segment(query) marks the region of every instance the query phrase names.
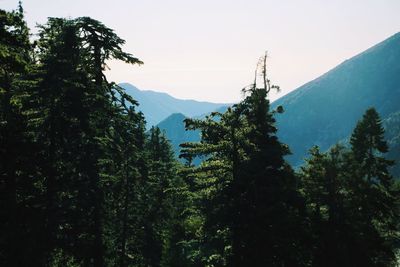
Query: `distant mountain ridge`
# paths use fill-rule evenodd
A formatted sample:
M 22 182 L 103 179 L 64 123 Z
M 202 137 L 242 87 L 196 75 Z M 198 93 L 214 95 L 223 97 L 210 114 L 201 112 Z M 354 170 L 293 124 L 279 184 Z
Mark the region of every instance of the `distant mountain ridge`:
M 125 91 L 140 103 L 138 109 L 144 113 L 147 123 L 148 128 L 157 124 L 172 114 L 176 113 L 180 113 L 188 117 L 196 117 L 216 110 L 230 104 L 219 103 L 215 103 L 192 100 L 184 100 L 175 98 L 166 93 L 158 92 L 147 90 L 141 90 L 134 86 L 128 83 L 121 83 L 118 85 L 127 90 Z
M 370 107 L 375 107 L 379 113 L 386 129 L 386 136 L 391 150 L 387 157 L 400 161 L 400 112 L 400 32 L 365 51 L 345 61 L 323 75 L 313 80 L 275 101 L 271 105 L 273 109 L 281 104 L 286 112 L 276 115 L 278 130 L 278 136 L 282 142 L 288 144 L 293 154 L 287 158 L 293 166 L 300 166 L 312 146 L 317 145 L 324 151 L 339 141 L 348 139 L 357 122 L 362 116 L 366 109 Z M 166 131 L 168 137 L 176 145 L 175 133 L 168 130 L 172 128 L 182 128 L 183 123 L 167 126 L 167 121 L 158 125 Z M 400 174 L 400 164 L 397 164 L 396 173 Z

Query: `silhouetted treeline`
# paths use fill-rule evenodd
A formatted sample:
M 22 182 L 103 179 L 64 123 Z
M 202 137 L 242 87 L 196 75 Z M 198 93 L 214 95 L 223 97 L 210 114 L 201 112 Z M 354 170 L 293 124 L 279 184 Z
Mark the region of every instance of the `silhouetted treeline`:
M 187 161 L 183 166 L 175 159 L 168 140 L 157 127 L 146 132 L 144 116 L 136 110 L 138 103 L 114 83 L 107 81 L 104 72 L 108 60 L 119 60 L 131 64 L 143 64 L 140 60 L 122 50 L 123 40 L 99 21 L 86 17 L 71 19 L 49 18 L 47 23 L 39 26 L 38 36 L 31 42 L 21 6 L 14 12 L 0 11 L 0 266 L 9 266 L 286 266 L 395 266 L 398 259 L 400 188 L 387 169 L 395 163 L 383 157 L 388 150 L 379 116 L 373 108 L 366 111 L 354 130 L 349 147 L 338 145 L 323 153 L 316 146 L 310 150 L 310 157 L 299 171 L 294 171 L 284 158 L 291 150 L 276 137 L 275 116 L 284 116 L 283 106 L 272 111 L 267 97 L 271 90 L 280 89 L 267 79 L 265 55 L 258 64 L 254 83 L 243 90 L 244 99 L 223 113 L 214 113 L 202 120 L 186 120 L 187 130 L 201 130 L 202 142 L 182 144 L 181 157 Z M 204 159 L 200 165 L 191 164 L 196 157 Z

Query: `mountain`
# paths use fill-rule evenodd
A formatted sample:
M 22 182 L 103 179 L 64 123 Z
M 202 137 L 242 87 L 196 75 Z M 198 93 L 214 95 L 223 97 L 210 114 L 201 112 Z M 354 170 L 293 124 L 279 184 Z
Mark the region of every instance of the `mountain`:
M 174 113 L 164 120 L 157 125 L 161 129 L 165 132 L 173 147 L 175 154 L 179 156 L 179 146 L 181 143 L 198 141 L 200 139 L 200 135 L 199 131 L 186 131 L 183 120 L 187 117 L 181 113 Z
M 142 111 L 146 119 L 148 128 L 158 123 L 172 114 L 176 113 L 180 113 L 185 116 L 192 117 L 200 116 L 203 114 L 211 112 L 228 105 L 229 104 L 203 102 L 192 100 L 183 100 L 175 98 L 167 94 L 148 90 L 141 90 L 134 86 L 128 83 L 121 83 L 120 86 L 126 90 L 126 92 L 139 102 L 138 110 Z
M 387 156 L 388 159 L 395 159 L 397 163 L 396 165 L 392 167 L 392 173 L 396 175 L 396 177 L 400 177 L 400 111 L 390 114 L 384 121 L 383 119 L 383 124 L 386 130 L 385 134 L 385 138 L 387 141 L 390 148 L 389 152 Z
M 308 149 L 314 145 L 320 146 L 324 151 L 337 142 L 348 137 L 367 108 L 375 107 L 383 120 L 396 112 L 400 111 L 400 32 L 393 36 L 339 65 L 320 77 L 304 85 L 273 103 L 273 108 L 281 104 L 286 112 L 281 115 L 277 116 L 278 134 L 281 141 L 289 145 L 293 154 L 288 157 L 290 162 L 295 165 L 301 164 L 304 157 L 307 153 Z
M 309 150 L 312 146 L 317 145 L 324 151 L 339 141 L 348 139 L 357 122 L 368 107 L 375 107 L 379 113 L 386 129 L 386 135 L 391 151 L 388 156 L 400 161 L 400 43 L 400 32 L 391 37 L 354 57 L 347 60 L 328 72 L 314 80 L 300 87 L 272 103 L 272 108 L 282 105 L 286 112 L 276 115 L 278 130 L 278 135 L 281 141 L 289 145 L 292 153 L 287 159 L 295 166 L 301 165 Z M 174 121 L 175 126 L 169 125 L 165 122 L 158 124 L 162 129 L 166 129 L 167 136 L 176 144 L 175 132 L 171 132 L 167 129 L 182 128 L 183 122 Z M 396 172 L 400 174 L 399 166 Z M 182 138 L 182 132 L 178 135 Z

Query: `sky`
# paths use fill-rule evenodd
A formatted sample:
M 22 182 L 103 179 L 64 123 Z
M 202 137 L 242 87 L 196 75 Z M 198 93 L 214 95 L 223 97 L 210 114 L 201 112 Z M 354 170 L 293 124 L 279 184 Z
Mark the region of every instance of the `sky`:
M 251 83 L 258 58 L 268 51 L 268 73 L 272 83 L 281 86 L 281 92 L 271 94 L 271 100 L 277 99 L 307 82 L 316 78 L 347 59 L 400 31 L 400 0 L 270 0 L 83 0 L 24 0 L 23 4 L 28 25 L 34 33 L 36 23 L 45 23 L 47 17 L 71 17 L 88 16 L 101 21 L 125 40 L 124 50 L 145 61 L 143 66 L 129 65 L 114 61 L 109 63 L 111 70 L 107 72 L 108 79 L 117 82 L 128 82 L 141 89 L 165 92 L 177 98 L 226 103 L 238 102 L 241 98 L 241 89 Z M 10 10 L 17 6 L 17 0 L 0 0 L 0 8 Z

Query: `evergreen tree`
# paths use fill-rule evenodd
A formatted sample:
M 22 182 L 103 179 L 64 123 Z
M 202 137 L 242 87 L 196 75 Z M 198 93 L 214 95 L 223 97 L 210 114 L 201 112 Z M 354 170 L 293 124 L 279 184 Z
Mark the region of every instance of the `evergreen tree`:
M 87 17 L 73 19 L 49 18 L 46 24 L 39 26 L 38 39 L 31 45 L 21 3 L 17 11 L 0 11 L 0 266 L 280 266 L 396 266 L 396 243 L 399 239 L 400 187 L 387 170 L 394 162 L 383 157 L 388 150 L 379 116 L 375 109 L 368 109 L 355 128 L 350 140 L 351 150 L 338 145 L 323 153 L 316 147 L 310 150 L 311 157 L 296 175 L 283 158 L 290 153 L 289 148 L 278 140 L 274 117 L 283 111 L 282 107 L 270 111 L 269 92 L 280 87 L 271 85 L 266 72 L 266 55 L 259 60 L 253 84 L 243 90 L 244 99 L 223 113 L 214 112 L 204 119 L 186 119 L 186 129 L 201 131 L 201 142 L 182 144 L 181 157 L 187 160 L 184 166 L 175 160 L 167 136 L 154 126 L 146 133 L 144 115 L 136 110 L 138 103 L 120 87 L 105 78 L 106 61 L 115 59 L 132 64 L 142 64 L 140 60 L 121 50 L 124 41 L 102 23 Z M 203 160 L 197 167 L 192 163 L 197 157 Z
M 89 183 L 88 199 L 93 222 L 91 230 L 94 238 L 91 254 L 93 258 L 93 262 L 95 266 L 104 266 L 104 260 L 105 252 L 103 236 L 104 196 L 104 188 L 102 188 L 103 183 L 101 179 L 103 170 L 100 162 L 104 160 L 104 149 L 102 141 L 107 139 L 108 131 L 108 124 L 112 117 L 112 107 L 110 99 L 111 89 L 114 86 L 107 81 L 103 72 L 106 65 L 106 60 L 115 59 L 121 60 L 129 64 L 142 63 L 138 59 L 129 54 L 122 51 L 121 46 L 125 43 L 112 30 L 106 27 L 100 22 L 87 17 L 82 17 L 74 21 L 78 30 L 81 43 L 81 48 L 83 52 L 84 67 L 89 74 L 89 78 L 93 81 L 87 89 L 89 98 L 87 103 L 91 107 L 90 112 L 86 112 L 87 120 L 85 130 L 87 134 L 85 152 L 82 162 L 87 172 Z
M 314 148 L 310 151 L 311 155 L 301 172 L 302 190 L 306 198 L 313 238 L 312 261 L 312 266 L 394 266 L 396 261 L 395 242 L 398 237 L 400 192 L 393 179 L 387 169 L 393 162 L 385 159 L 381 154 L 387 152 L 387 146 L 383 136 L 384 132 L 377 113 L 374 109 L 369 109 L 357 125 L 351 137 L 351 150 L 347 151 L 342 146 L 335 146 L 325 153 L 319 152 L 318 148 Z
M 22 106 L 26 103 L 27 88 L 31 86 L 27 76 L 32 65 L 32 49 L 29 39 L 29 32 L 24 19 L 21 3 L 17 11 L 7 12 L 0 9 L 0 192 L 1 198 L 0 205 L 0 226 L 1 230 L 0 237 L 0 265 L 9 266 L 16 266 L 32 264 L 39 265 L 43 263 L 43 255 L 40 246 L 36 244 L 35 240 L 39 240 L 42 232 L 41 225 L 41 214 L 37 206 L 38 199 L 35 193 L 35 183 L 37 182 L 35 174 L 35 156 L 34 151 L 35 145 L 32 139 L 31 132 L 28 128 L 28 119 Z
M 44 224 L 46 229 L 44 242 L 49 260 L 53 253 L 57 253 L 58 249 L 63 249 L 65 254 L 74 255 L 73 247 L 81 248 L 77 239 L 80 234 L 73 232 L 81 227 L 75 222 L 79 216 L 73 208 L 77 203 L 79 186 L 85 181 L 80 177 L 84 172 L 79 165 L 83 143 L 82 116 L 86 111 L 83 103 L 84 95 L 84 89 L 87 84 L 86 73 L 80 69 L 80 62 L 79 41 L 77 37 L 77 31 L 72 22 L 64 19 L 51 18 L 46 25 L 41 26 L 37 57 L 39 62 L 33 77 L 38 82 L 31 96 L 31 109 L 30 121 L 36 132 L 36 141 L 40 146 L 38 165 L 43 183 L 43 192 L 45 220 Z
M 302 251 L 298 236 L 301 232 L 301 221 L 299 215 L 301 207 L 301 200 L 297 190 L 297 181 L 292 171 L 282 158 L 290 152 L 287 147 L 279 142 L 276 133 L 275 120 L 272 113 L 269 109 L 269 103 L 267 96 L 272 89 L 279 89 L 279 87 L 271 85 L 266 75 L 266 55 L 259 61 L 259 67 L 262 79 L 262 87 L 258 88 L 256 80 L 249 90 L 250 95 L 246 97 L 239 108 L 245 119 L 247 129 L 244 137 L 247 143 L 242 147 L 246 157 L 240 162 L 239 175 L 233 178 L 233 195 L 237 201 L 234 207 L 236 214 L 233 218 L 234 224 L 233 233 L 233 266 L 279 266 L 286 265 L 294 266 L 303 264 Z M 290 239 L 286 234 L 290 233 Z
M 345 155 L 344 148 L 340 146 L 336 146 L 326 153 L 321 153 L 318 147 L 315 147 L 310 150 L 311 157 L 306 161 L 306 165 L 301 168 L 301 172 L 302 190 L 305 196 L 312 232 L 312 238 L 310 248 L 312 255 L 312 266 L 353 266 L 348 262 L 351 257 L 351 241 L 353 237 L 352 227 L 345 209 L 345 204 L 347 188 L 345 186 Z
M 352 214 L 357 220 L 356 229 L 361 233 L 358 237 L 359 247 L 358 255 L 367 254 L 370 256 L 365 259 L 370 266 L 389 266 L 395 262 L 394 242 L 398 239 L 399 223 L 400 191 L 388 169 L 394 162 L 384 158 L 384 154 L 388 152 L 388 147 L 384 137 L 384 131 L 378 114 L 374 108 L 370 108 L 365 113 L 362 119 L 357 124 L 350 139 L 351 149 L 351 156 L 349 172 L 351 176 L 351 188 L 354 192 L 354 206 L 352 206 Z
M 293 173 L 282 157 L 288 153 L 288 148 L 279 142 L 276 136 L 273 114 L 269 109 L 269 102 L 266 97 L 271 90 L 279 87 L 271 85 L 266 75 L 266 56 L 261 59 L 258 67 L 261 71 L 262 87 L 257 87 L 257 71 L 254 84 L 245 92 L 250 94 L 242 101 L 224 114 L 214 114 L 203 121 L 197 120 L 187 120 L 187 129 L 200 129 L 202 133 L 202 142 L 197 144 L 183 144 L 182 157 L 189 157 L 206 155 L 207 159 L 195 171 L 199 172 L 205 184 L 205 201 L 203 211 L 205 215 L 205 255 L 207 264 L 213 264 L 221 266 L 261 266 L 302 265 L 302 250 L 298 240 L 301 228 L 301 222 L 299 214 L 301 207 L 301 200 L 296 190 L 297 183 Z
M 32 98 L 32 116 L 31 121 L 37 124 L 37 142 L 41 144 L 41 161 L 39 165 L 44 184 L 46 240 L 48 259 L 52 262 L 53 254 L 59 262 L 61 257 L 67 261 L 73 259 L 85 265 L 105 266 L 105 255 L 109 253 L 105 238 L 108 232 L 104 223 L 109 217 L 108 212 L 114 212 L 105 209 L 107 198 L 108 186 L 114 182 L 109 178 L 115 176 L 109 167 L 114 155 L 110 153 L 108 144 L 114 141 L 113 130 L 117 127 L 115 124 L 123 114 L 116 103 L 117 95 L 134 105 L 133 100 L 106 80 L 103 72 L 106 60 L 113 58 L 122 59 L 129 63 L 141 63 L 137 59 L 123 52 L 120 47 L 123 41 L 110 30 L 97 21 L 86 18 L 71 20 L 51 18 L 46 25 L 41 26 L 37 57 L 40 63 L 35 78 L 38 82 L 36 90 Z M 131 116 L 123 117 L 134 124 L 140 123 Z M 132 144 L 127 142 L 128 148 Z
M 170 234 L 168 228 L 171 221 L 172 206 L 171 199 L 172 188 L 173 184 L 176 179 L 176 168 L 171 147 L 164 134 L 162 134 L 159 128 L 152 127 L 149 132 L 149 136 L 146 145 L 146 150 L 148 158 L 148 176 L 145 182 L 144 193 L 144 198 L 146 205 L 146 209 L 144 217 L 144 239 L 143 256 L 145 260 L 145 265 L 150 266 L 160 266 L 164 250 Z
M 387 160 L 383 157 L 381 155 L 388 152 L 388 147 L 386 142 L 384 139 L 384 131 L 379 115 L 374 108 L 370 108 L 364 113 L 362 120 L 358 122 L 352 134 L 350 142 L 354 158 L 361 166 L 365 173 L 366 178 L 371 182 L 371 179 L 378 179 L 380 183 L 384 184 L 391 181 L 387 168 L 393 165 L 394 161 Z
M 137 262 L 138 254 L 137 243 L 141 241 L 137 236 L 138 231 L 140 231 L 138 224 L 138 215 L 141 209 L 137 207 L 138 201 L 138 188 L 139 182 L 143 177 L 147 167 L 143 158 L 145 138 L 144 133 L 144 120 L 142 114 L 135 111 L 134 106 L 127 106 L 124 98 L 128 96 L 121 92 L 122 98 L 117 102 L 115 106 L 119 111 L 119 115 L 114 118 L 113 125 L 110 133 L 106 151 L 108 161 L 104 162 L 107 167 L 107 187 L 105 193 L 105 209 L 107 212 L 105 219 L 105 238 L 108 249 L 107 255 L 108 261 L 107 265 L 128 266 L 132 266 Z M 131 104 L 136 102 L 129 101 Z

